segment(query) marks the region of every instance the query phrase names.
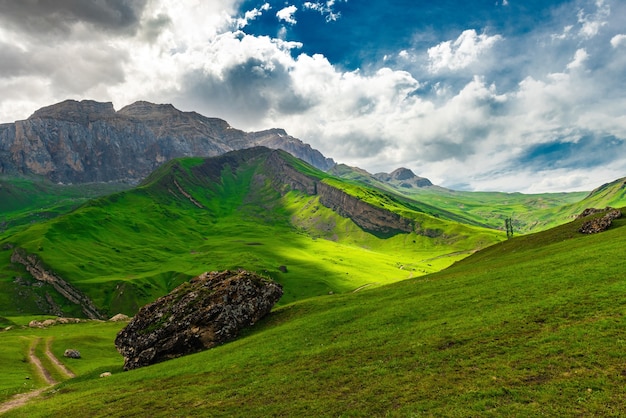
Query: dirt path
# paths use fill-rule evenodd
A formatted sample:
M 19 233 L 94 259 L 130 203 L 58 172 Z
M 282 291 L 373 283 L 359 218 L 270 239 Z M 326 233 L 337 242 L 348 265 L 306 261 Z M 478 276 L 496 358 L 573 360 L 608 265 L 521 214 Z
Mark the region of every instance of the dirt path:
M 75 373 L 74 373 L 64 364 L 51 352 L 50 347 L 52 341 L 52 337 L 46 340 L 46 345 L 45 354 L 49 359 L 57 368 L 63 374 L 68 378 L 76 377 Z
M 28 392 L 15 395 L 8 401 L 0 405 L 0 414 L 22 406 L 32 399 L 37 397 L 54 385 L 58 383 L 51 375 L 49 371 L 44 366 L 36 354 L 36 348 L 43 338 L 38 338 L 29 346 L 28 360 L 35 366 L 37 374 L 46 382 L 47 386 Z M 77 376 L 54 356 L 50 349 L 52 338 L 46 340 L 45 354 L 49 359 L 62 374 L 69 378 Z

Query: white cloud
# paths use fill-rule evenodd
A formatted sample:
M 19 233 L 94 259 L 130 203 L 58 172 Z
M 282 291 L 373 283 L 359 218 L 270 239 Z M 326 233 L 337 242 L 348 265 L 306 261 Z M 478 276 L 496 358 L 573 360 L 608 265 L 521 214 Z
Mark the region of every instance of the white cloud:
M 325 3 L 319 2 L 308 2 L 303 3 L 303 8 L 306 10 L 313 10 L 318 12 L 324 16 L 327 22 L 337 21 L 341 16 L 341 12 L 335 12 L 334 8 L 335 2 L 334 0 L 329 0 Z
M 68 22 L 68 36 L 46 46 L 37 34 L 30 35 L 10 25 L 0 25 L 0 123 L 27 117 L 39 108 L 68 98 L 113 101 L 117 109 L 139 99 L 173 104 L 179 108 L 225 119 L 238 129 L 253 130 L 281 127 L 337 160 L 375 172 L 405 166 L 443 186 L 467 184 L 469 188 L 514 191 L 541 191 L 596 187 L 592 180 L 602 175 L 605 182 L 626 174 L 626 165 L 616 160 L 594 169 L 525 168 L 516 163 L 530 147 L 561 141 L 574 143 L 589 132 L 626 139 L 626 97 L 622 94 L 626 61 L 616 48 L 626 45 L 617 11 L 613 27 L 604 13 L 575 13 L 534 34 L 527 45 L 507 37 L 507 48 L 493 47 L 505 39 L 466 29 L 459 37 L 422 51 L 409 44 L 396 51 L 385 51 L 388 59 L 374 70 L 346 71 L 319 54 L 295 54 L 303 45 L 280 38 L 248 35 L 236 29 L 271 9 L 268 2 L 236 19 L 235 0 L 172 2 L 149 1 L 136 21 L 137 30 L 89 35 L 90 25 Z M 331 1 L 304 4 L 303 9 L 328 14 L 335 4 Z M 594 20 L 606 35 L 582 39 L 582 34 L 592 34 Z M 551 42 L 555 28 L 565 28 L 563 42 Z M 609 3 L 596 2 L 593 9 L 606 10 Z M 284 18 L 294 18 L 295 10 L 286 8 Z M 507 78 L 497 78 L 502 69 Z
M 428 49 L 429 65 L 429 70 L 434 73 L 447 69 L 450 70 L 459 70 L 469 66 L 478 60 L 481 55 L 485 53 L 490 49 L 499 41 L 503 39 L 500 35 L 489 36 L 483 33 L 478 35 L 476 31 L 472 29 L 466 30 L 454 41 L 446 41 Z
M 297 8 L 296 6 L 292 5 L 279 10 L 276 14 L 276 15 L 279 21 L 283 21 L 290 24 L 295 24 L 298 22 L 297 21 L 294 17 L 294 15 L 298 9 Z
M 576 51 L 573 61 L 572 61 L 567 65 L 567 69 L 571 69 L 569 70 L 576 69 L 582 67 L 587 60 L 589 56 L 585 49 L 581 48 Z
M 624 34 L 618 34 L 613 37 L 610 42 L 613 48 L 618 48 L 618 47 L 626 45 L 626 35 Z
M 607 20 L 611 13 L 611 7 L 603 0 L 596 0 L 595 3 L 596 9 L 595 13 L 590 14 L 586 14 L 582 8 L 578 13 L 578 21 L 581 25 L 580 31 L 580 35 L 584 38 L 588 39 L 594 37 L 599 33 L 600 29 L 608 24 Z
M 255 8 L 251 10 L 245 12 L 244 17 L 235 19 L 235 29 L 242 29 L 248 25 L 250 21 L 254 20 L 263 14 L 263 12 L 271 9 L 271 5 L 269 3 L 265 3 L 259 8 Z

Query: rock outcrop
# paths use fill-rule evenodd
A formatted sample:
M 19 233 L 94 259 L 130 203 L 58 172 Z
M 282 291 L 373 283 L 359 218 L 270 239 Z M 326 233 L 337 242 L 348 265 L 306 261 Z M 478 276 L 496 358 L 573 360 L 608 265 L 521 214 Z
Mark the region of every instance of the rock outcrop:
M 225 271 L 205 273 L 176 288 L 169 294 L 142 308 L 124 329 L 119 332 L 115 341 L 115 345 L 124 358 L 124 368 L 128 370 L 137 368 L 200 351 L 226 342 L 235 338 L 242 328 L 251 326 L 267 314 L 283 294 L 282 288 L 279 284 L 246 271 Z
M 579 219 L 601 213 L 605 213 L 603 216 L 594 218 L 583 223 L 583 225 L 579 228 L 579 232 L 586 234 L 593 234 L 602 232 L 606 230 L 611 226 L 614 219 L 620 218 L 622 214 L 620 210 L 608 207 L 604 209 L 587 208 L 578 217 Z
M 322 205 L 334 211 L 342 217 L 350 218 L 353 222 L 366 231 L 383 236 L 389 236 L 399 233 L 410 233 L 415 229 L 412 221 L 397 214 L 363 201 L 335 187 L 326 183 L 322 180 L 305 174 L 295 169 L 276 151 L 267 157 L 266 164 L 266 170 L 270 175 L 274 188 L 283 194 L 290 190 L 298 190 L 310 195 L 319 195 L 319 200 Z
M 61 295 L 71 302 L 78 305 L 87 318 L 92 319 L 103 319 L 103 316 L 93 302 L 87 296 L 67 282 L 57 274 L 47 268 L 39 257 L 34 254 L 29 254 L 21 248 L 16 248 L 11 257 L 11 262 L 22 264 L 26 269 L 36 280 L 50 284 Z
M 55 182 L 70 183 L 101 182 L 120 182 L 137 183 L 164 162 L 178 157 L 195 156 L 203 157 L 220 155 L 229 151 L 259 146 L 285 150 L 324 171 L 335 163 L 301 141 L 288 135 L 280 129 L 249 133 L 233 128 L 224 120 L 206 117 L 194 112 L 182 112 L 172 106 L 138 102 L 125 107 L 116 112 L 111 103 L 102 103 L 86 100 L 80 102 L 69 100 L 40 109 L 26 120 L 13 123 L 0 124 L 0 174 L 37 174 Z

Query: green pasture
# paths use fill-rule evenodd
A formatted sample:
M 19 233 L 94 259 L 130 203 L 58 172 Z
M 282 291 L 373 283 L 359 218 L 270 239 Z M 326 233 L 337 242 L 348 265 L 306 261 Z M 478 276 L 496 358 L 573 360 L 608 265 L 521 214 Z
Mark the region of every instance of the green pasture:
M 7 417 L 70 416 L 77 414 L 92 416 L 316 416 L 623 416 L 626 412 L 626 362 L 624 329 L 626 313 L 626 263 L 623 256 L 626 219 L 618 219 L 608 231 L 590 237 L 576 232 L 582 221 L 577 221 L 543 232 L 512 239 L 482 250 L 437 273 L 350 293 L 329 295 L 283 305 L 238 340 L 201 353 L 101 379 L 90 369 L 52 389 L 38 400 L 8 413 Z M 111 348 L 114 325 L 94 323 L 90 332 L 98 334 L 97 327 L 109 327 L 99 336 L 111 335 L 95 343 Z M 0 335 L 18 342 L 24 331 L 16 330 Z M 118 371 L 122 360 L 111 358 L 110 367 Z M 65 328 L 78 335 L 83 324 Z

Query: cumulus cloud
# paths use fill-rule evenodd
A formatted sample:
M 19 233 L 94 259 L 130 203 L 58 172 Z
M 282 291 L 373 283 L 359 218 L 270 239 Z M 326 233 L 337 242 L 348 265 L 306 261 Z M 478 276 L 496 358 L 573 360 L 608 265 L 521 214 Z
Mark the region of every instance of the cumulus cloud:
M 624 34 L 618 34 L 611 38 L 610 42 L 613 48 L 618 48 L 618 47 L 626 45 L 626 35 Z
M 236 29 L 242 29 L 247 26 L 250 22 L 254 20 L 263 14 L 263 12 L 267 11 L 271 9 L 271 5 L 268 3 L 264 3 L 261 7 L 246 11 L 243 17 L 237 18 L 234 25 Z
M 296 6 L 292 5 L 284 8 L 280 10 L 276 13 L 276 15 L 279 21 L 283 21 L 290 24 L 295 24 L 298 22 L 297 21 L 294 16 L 297 10 L 298 10 Z
M 434 73 L 444 70 L 457 70 L 465 68 L 477 61 L 481 55 L 485 53 L 492 48 L 494 44 L 503 39 L 500 35 L 489 36 L 484 33 L 480 35 L 473 29 L 463 31 L 459 37 L 453 41 L 446 41 L 428 49 L 429 66 L 429 70 Z
M 544 191 L 596 187 L 599 175 L 608 181 L 626 174 L 626 164 L 620 156 L 626 154 L 626 98 L 621 91 L 626 78 L 626 60 L 620 52 L 626 42 L 618 4 L 605 1 L 583 2 L 581 9 L 555 19 L 523 40 L 466 30 L 456 38 L 431 47 L 409 43 L 394 51 L 382 51 L 388 59 L 350 72 L 320 54 L 302 52 L 304 45 L 284 39 L 245 33 L 251 22 L 271 10 L 269 1 L 245 12 L 237 10 L 238 0 L 171 2 L 156 0 L 131 3 L 66 1 L 50 2 L 40 10 L 31 9 L 32 2 L 0 2 L 0 122 L 27 117 L 37 108 L 69 98 L 113 101 L 117 109 L 139 99 L 172 104 L 181 109 L 223 118 L 239 129 L 256 130 L 280 126 L 336 160 L 377 172 L 405 166 L 443 186 L 512 191 Z M 332 20 L 336 2 L 304 2 L 300 11 L 318 12 Z M 296 6 L 288 6 L 278 11 L 284 22 L 295 21 Z M 116 13 L 96 17 L 88 7 L 100 7 Z M 48 32 L 55 42 L 41 42 Z
M 582 67 L 587 60 L 589 56 L 585 49 L 581 48 L 576 51 L 573 61 L 570 62 L 567 66 L 567 68 L 571 70 L 574 69 Z

